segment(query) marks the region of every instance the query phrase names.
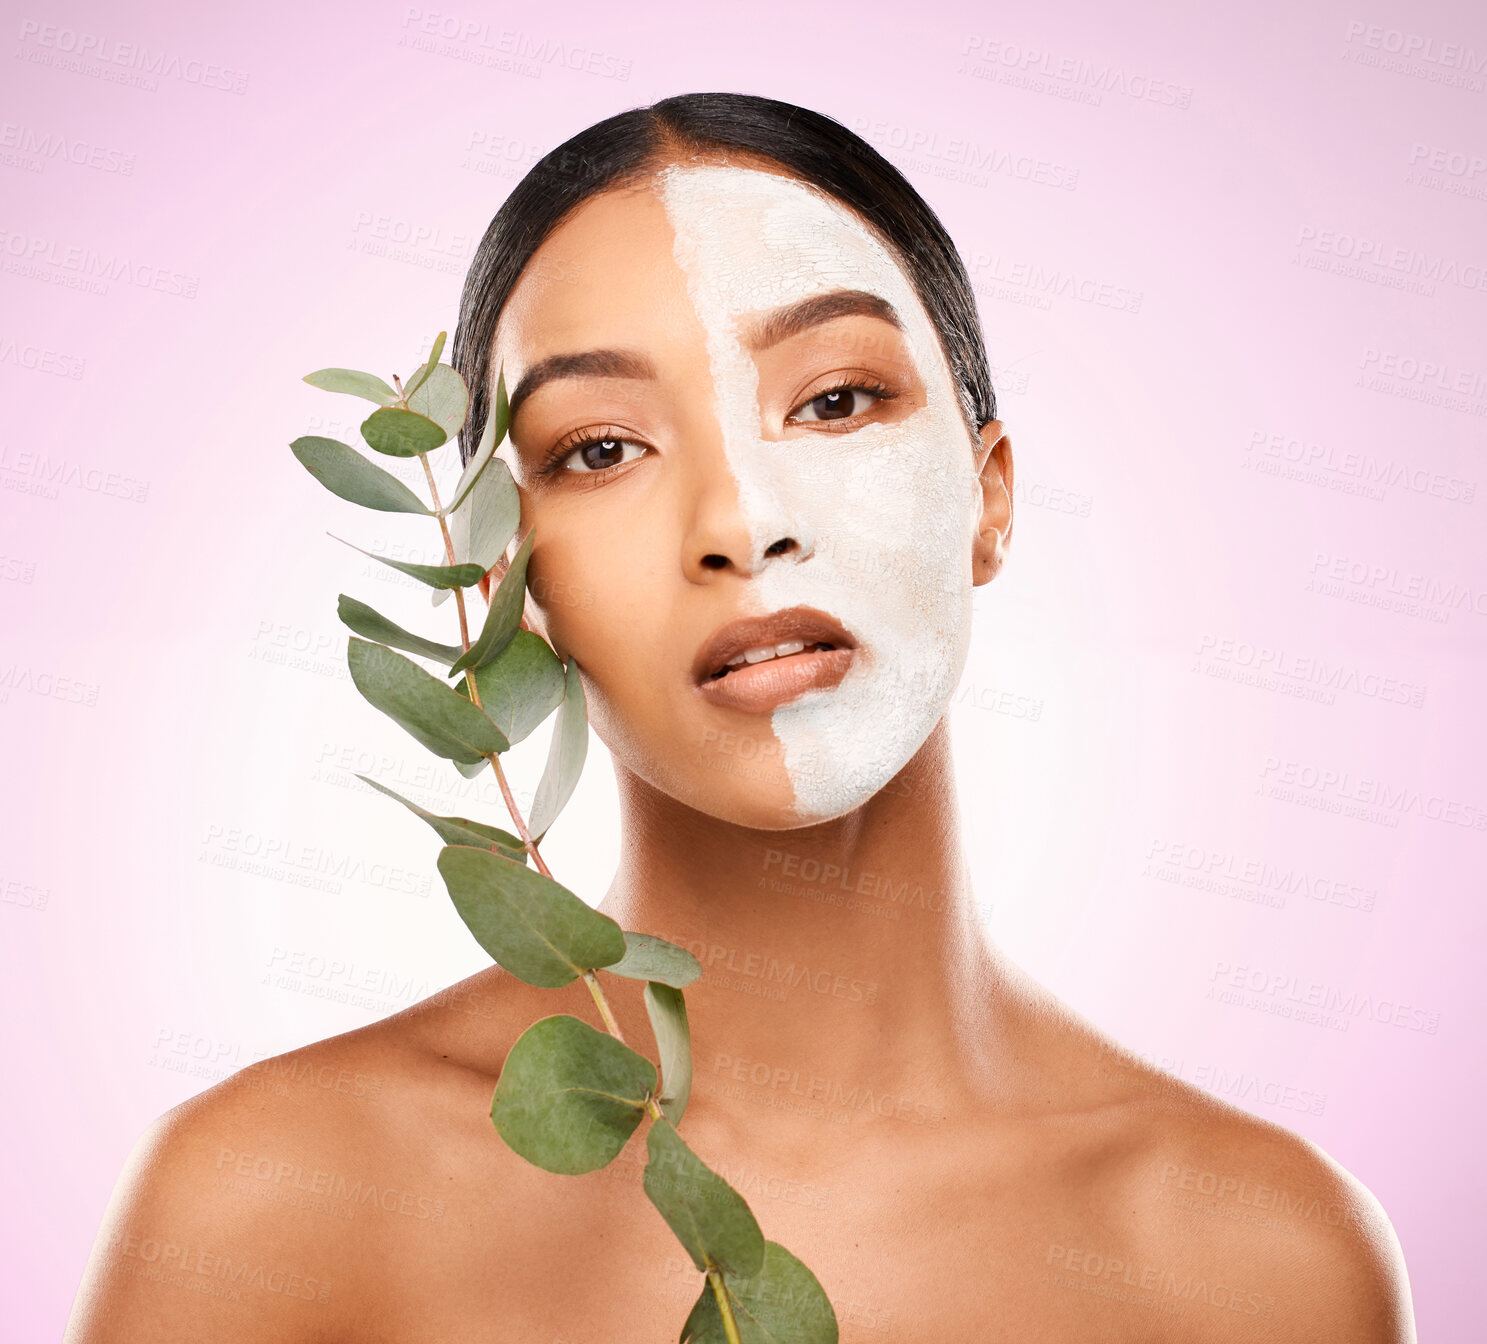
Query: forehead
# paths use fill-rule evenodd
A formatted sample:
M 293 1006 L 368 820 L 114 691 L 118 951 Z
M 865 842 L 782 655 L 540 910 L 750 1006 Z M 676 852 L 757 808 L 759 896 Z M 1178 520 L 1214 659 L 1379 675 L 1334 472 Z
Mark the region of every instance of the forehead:
M 672 164 L 638 186 L 607 190 L 584 202 L 540 245 L 512 292 L 500 320 L 492 362 L 504 360 L 509 388 L 527 365 L 550 355 L 600 345 L 635 345 L 642 340 L 694 340 L 721 319 L 734 329 L 742 317 L 841 287 L 882 295 L 901 314 L 913 358 L 924 369 L 932 367 L 939 352 L 930 321 L 906 273 L 886 246 L 851 209 L 806 183 L 775 171 L 724 164 Z

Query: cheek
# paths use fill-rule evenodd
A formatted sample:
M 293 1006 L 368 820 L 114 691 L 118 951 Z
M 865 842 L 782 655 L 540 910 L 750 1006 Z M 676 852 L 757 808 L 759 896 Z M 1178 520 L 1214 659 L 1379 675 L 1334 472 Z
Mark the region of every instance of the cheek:
M 645 599 L 654 589 L 645 582 L 642 557 L 635 553 L 636 530 L 609 519 L 599 510 L 575 510 L 567 517 L 561 509 L 552 509 L 535 522 L 541 542 L 535 544 L 528 568 L 529 600 L 540 610 L 548 641 L 560 656 L 575 656 L 586 678 L 605 699 L 623 699 L 627 688 L 645 684 L 646 656 L 654 658 L 655 640 L 647 634 L 646 620 L 655 621 L 655 612 Z
M 929 637 L 962 590 L 970 588 L 970 508 L 975 481 L 971 453 L 960 426 L 926 409 L 900 423 L 874 425 L 832 441 L 825 433 L 813 442 L 790 441 L 804 451 L 776 458 L 796 501 L 797 515 L 814 532 L 814 552 L 805 569 L 816 567 L 830 583 L 858 597 L 857 607 L 897 614 L 905 633 Z M 929 626 L 917 618 L 939 617 Z

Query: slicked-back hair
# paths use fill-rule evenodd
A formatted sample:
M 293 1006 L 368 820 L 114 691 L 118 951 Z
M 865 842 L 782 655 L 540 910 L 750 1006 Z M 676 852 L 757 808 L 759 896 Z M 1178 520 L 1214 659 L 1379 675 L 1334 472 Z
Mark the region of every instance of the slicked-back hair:
M 766 159 L 853 209 L 874 229 L 905 271 L 939 335 L 973 444 L 980 426 L 996 417 L 996 401 L 970 279 L 959 253 L 937 216 L 897 168 L 845 125 L 824 114 L 763 96 L 715 92 L 677 95 L 600 120 L 539 158 L 512 190 L 483 235 L 466 276 L 450 359 L 472 392 L 470 412 L 458 438 L 462 461 L 468 462 L 484 430 L 494 394 L 494 372 L 489 365 L 499 317 L 523 271 L 540 245 L 578 205 L 602 191 L 639 183 L 670 162 L 729 153 Z

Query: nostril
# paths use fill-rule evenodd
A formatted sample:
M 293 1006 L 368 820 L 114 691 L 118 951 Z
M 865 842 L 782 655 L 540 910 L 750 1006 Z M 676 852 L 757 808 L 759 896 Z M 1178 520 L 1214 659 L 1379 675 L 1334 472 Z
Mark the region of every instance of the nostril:
M 786 537 L 778 540 L 769 546 L 764 553 L 766 557 L 782 553 L 790 548 L 795 544 L 793 539 Z

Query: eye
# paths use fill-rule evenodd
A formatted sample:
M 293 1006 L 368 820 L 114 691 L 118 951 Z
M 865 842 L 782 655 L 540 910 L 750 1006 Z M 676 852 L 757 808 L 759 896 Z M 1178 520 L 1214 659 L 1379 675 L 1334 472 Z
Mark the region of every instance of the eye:
M 879 383 L 849 382 L 827 390 L 801 404 L 787 419 L 804 423 L 837 421 L 851 418 L 868 410 L 878 401 L 890 399 L 897 395 Z M 802 415 L 803 410 L 811 413 Z
M 539 470 L 543 476 L 563 470 L 579 474 L 595 474 L 636 459 L 646 451 L 643 444 L 605 432 L 563 442 L 558 445 Z M 633 454 L 626 456 L 626 448 L 638 450 Z

